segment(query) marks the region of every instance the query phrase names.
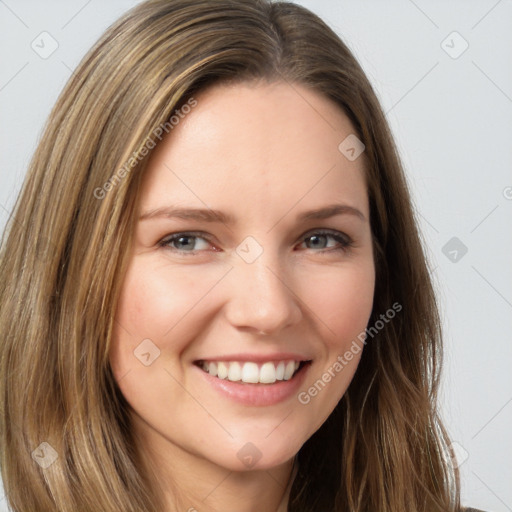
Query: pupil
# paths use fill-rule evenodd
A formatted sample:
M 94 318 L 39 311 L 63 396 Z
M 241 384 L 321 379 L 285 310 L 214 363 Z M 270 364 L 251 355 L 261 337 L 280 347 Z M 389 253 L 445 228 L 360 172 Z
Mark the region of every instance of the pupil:
M 316 236 L 318 235 L 314 235 L 310 237 L 311 242 L 316 240 L 316 242 L 313 242 L 313 245 L 317 247 L 320 245 L 318 243 L 317 243 L 321 238 L 325 240 L 325 235 Z M 321 245 L 322 245 L 321 243 L 320 244 Z
M 180 245 L 184 240 L 186 241 L 190 241 L 192 238 L 193 237 L 182 236 L 184 237 L 179 237 L 177 241 Z M 187 244 L 186 243 L 185 241 L 185 246 L 186 245 L 188 245 L 189 247 L 194 244 L 191 244 L 190 242 Z

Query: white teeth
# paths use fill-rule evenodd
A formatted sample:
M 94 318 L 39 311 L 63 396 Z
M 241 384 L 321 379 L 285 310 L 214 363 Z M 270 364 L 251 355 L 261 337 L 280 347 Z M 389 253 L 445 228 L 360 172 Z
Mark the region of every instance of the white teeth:
M 242 376 L 241 381 L 248 383 L 259 383 L 259 371 L 257 363 L 248 362 L 243 365 L 242 370 Z
M 206 370 L 212 375 L 216 376 L 217 374 L 217 363 L 213 362 L 209 362 L 211 363 L 205 363 L 207 367 Z
M 289 380 L 292 376 L 295 370 L 295 365 L 294 361 L 289 361 L 286 365 L 284 373 L 284 380 Z
M 276 368 L 274 364 L 269 362 L 263 364 L 260 370 L 260 374 L 259 381 L 262 383 L 274 383 L 276 380 Z
M 229 363 L 228 372 L 228 380 L 233 381 L 240 381 L 242 377 L 242 369 L 239 363 L 238 362 L 234 362 L 230 364 Z
M 271 384 L 277 381 L 290 380 L 297 369 L 299 368 L 300 362 L 291 360 L 292 361 L 279 361 L 278 363 L 266 362 L 260 366 L 254 362 L 247 362 L 243 363 L 235 361 L 231 362 L 216 361 L 202 362 L 201 366 L 203 370 L 213 376 L 235 382 L 240 381 L 247 383 L 254 383 Z
M 217 372 L 217 376 L 222 379 L 225 379 L 228 375 L 228 366 L 226 363 L 222 362 L 218 362 Z
M 283 380 L 284 376 L 285 366 L 285 364 L 282 360 L 278 365 L 276 369 L 276 379 L 279 380 Z

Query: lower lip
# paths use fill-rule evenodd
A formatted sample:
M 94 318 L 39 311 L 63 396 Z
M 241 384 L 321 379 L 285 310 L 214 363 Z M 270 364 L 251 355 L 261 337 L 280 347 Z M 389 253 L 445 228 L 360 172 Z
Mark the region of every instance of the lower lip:
M 226 379 L 222 379 L 213 376 L 198 367 L 194 365 L 197 370 L 216 391 L 236 402 L 244 405 L 253 406 L 267 406 L 276 404 L 286 400 L 295 395 L 301 386 L 312 363 L 309 362 L 302 367 L 289 381 L 277 381 L 272 384 L 258 384 L 238 382 L 233 382 Z

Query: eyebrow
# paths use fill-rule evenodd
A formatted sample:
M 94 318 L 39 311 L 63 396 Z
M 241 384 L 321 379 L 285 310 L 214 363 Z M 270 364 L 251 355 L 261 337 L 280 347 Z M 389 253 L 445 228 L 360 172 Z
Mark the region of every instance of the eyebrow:
M 236 217 L 221 211 L 212 209 L 163 207 L 144 212 L 139 218 L 139 221 L 157 218 L 176 218 L 186 220 L 193 220 L 213 223 L 232 224 L 236 224 Z M 363 221 L 367 220 L 363 213 L 356 208 L 348 205 L 340 204 L 332 204 L 324 207 L 303 212 L 297 216 L 297 221 L 302 222 L 327 219 L 339 215 L 351 215 L 356 217 Z

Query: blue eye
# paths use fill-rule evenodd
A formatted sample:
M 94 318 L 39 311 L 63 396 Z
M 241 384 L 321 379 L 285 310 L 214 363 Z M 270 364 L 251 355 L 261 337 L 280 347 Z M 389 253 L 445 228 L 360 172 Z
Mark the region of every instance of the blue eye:
M 158 245 L 163 248 L 168 249 L 181 255 L 194 256 L 206 249 L 212 244 L 202 233 L 192 232 L 183 232 L 170 235 L 160 241 Z M 315 230 L 302 237 L 302 244 L 310 243 L 308 249 L 321 249 L 313 252 L 327 253 L 334 251 L 342 251 L 347 252 L 354 242 L 346 235 L 338 231 L 326 230 Z M 198 241 L 203 241 L 203 248 L 199 247 Z M 329 239 L 334 240 L 336 243 L 329 245 Z
M 325 252 L 333 250 L 338 250 L 347 251 L 352 245 L 353 241 L 348 236 L 336 231 L 326 230 L 319 230 L 306 235 L 303 239 L 305 244 L 309 239 L 313 244 L 312 248 L 328 249 L 322 252 Z M 328 238 L 336 241 L 339 245 L 339 247 L 326 247 Z
M 193 254 L 198 250 L 195 246 L 196 246 L 196 241 L 201 239 L 206 241 L 208 246 L 209 244 L 206 238 L 193 233 L 177 233 L 163 239 L 159 244 L 161 246 L 175 251 L 188 253 Z M 174 244 L 179 244 L 177 248 Z

